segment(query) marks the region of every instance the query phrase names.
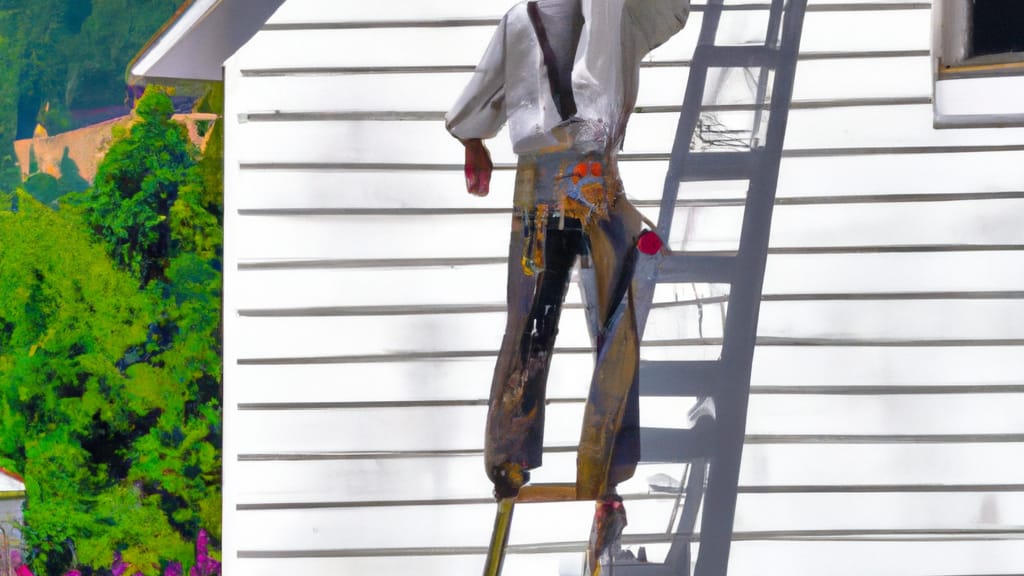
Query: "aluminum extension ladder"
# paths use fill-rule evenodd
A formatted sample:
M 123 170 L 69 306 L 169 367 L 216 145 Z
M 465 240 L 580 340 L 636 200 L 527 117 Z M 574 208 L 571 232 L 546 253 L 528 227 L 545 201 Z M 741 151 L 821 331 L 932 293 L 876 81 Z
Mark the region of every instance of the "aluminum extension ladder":
M 738 249 L 735 255 L 674 254 L 642 259 L 637 274 L 637 319 L 642 332 L 653 300 L 654 286 L 659 283 L 710 283 L 730 285 L 720 358 L 713 361 L 643 361 L 639 372 L 642 397 L 697 397 L 700 401 L 690 415 L 691 429 L 641 429 L 642 462 L 688 463 L 688 478 L 676 489 L 684 504 L 665 563 L 634 563 L 614 566 L 616 576 L 689 576 L 691 567 L 690 543 L 700 542 L 694 576 L 724 576 L 727 572 L 737 494 L 740 463 L 744 439 L 752 363 L 773 208 L 807 0 L 771 0 L 764 44 L 731 46 L 715 45 L 725 0 L 709 0 L 703 12 L 702 26 L 692 62 L 663 192 L 657 232 L 668 240 L 681 185 L 698 182 L 745 179 L 749 182 Z M 700 130 L 710 110 L 753 110 L 751 137 L 740 151 L 709 152 L 692 150 L 696 131 Z M 752 69 L 756 83 L 753 106 L 705 104 L 705 91 L 710 69 Z M 699 533 L 695 532 L 696 517 L 703 498 L 703 512 Z
M 745 428 L 751 369 L 772 213 L 804 15 L 807 0 L 771 0 L 765 42 L 759 45 L 723 46 L 714 44 L 726 0 L 707 0 L 665 181 L 657 228 L 659 237 L 668 240 L 681 184 L 725 180 L 749 180 L 738 252 L 730 256 L 678 253 L 640 258 L 635 278 L 638 329 L 643 332 L 657 283 L 701 283 L 730 285 L 720 359 L 712 361 L 640 361 L 640 395 L 652 397 L 696 397 L 701 400 L 688 416 L 692 426 L 686 429 L 641 429 L 642 462 L 687 463 L 688 475 L 676 491 L 678 499 L 672 518 L 676 526 L 665 563 L 617 562 L 609 568 L 609 576 L 690 576 L 690 543 L 697 541 L 701 545 L 694 576 L 725 576 L 727 569 Z M 750 138 L 743 151 L 705 152 L 691 150 L 691 145 L 707 111 L 737 109 L 754 111 Z M 743 107 L 707 105 L 703 103 L 709 68 L 758 70 L 754 102 Z M 485 576 L 500 575 L 516 500 L 500 500 L 484 572 Z M 518 502 L 564 501 L 577 499 L 575 484 L 523 486 Z M 585 303 L 595 302 L 592 273 L 583 269 L 581 276 Z M 702 529 L 695 534 L 696 517 L 703 501 Z M 588 324 L 595 327 L 594 310 L 587 304 Z M 763 123 L 766 136 L 759 139 Z

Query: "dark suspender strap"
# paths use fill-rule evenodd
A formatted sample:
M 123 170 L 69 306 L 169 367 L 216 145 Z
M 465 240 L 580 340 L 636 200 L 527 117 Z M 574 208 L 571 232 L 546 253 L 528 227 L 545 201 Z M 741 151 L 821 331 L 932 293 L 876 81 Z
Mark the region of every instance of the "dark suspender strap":
M 566 68 L 565 72 L 560 75 L 556 57 L 549 42 L 536 2 L 531 0 L 527 5 L 528 14 L 540 45 L 553 98 L 562 120 L 566 120 L 575 115 L 577 110 L 571 85 L 571 66 Z

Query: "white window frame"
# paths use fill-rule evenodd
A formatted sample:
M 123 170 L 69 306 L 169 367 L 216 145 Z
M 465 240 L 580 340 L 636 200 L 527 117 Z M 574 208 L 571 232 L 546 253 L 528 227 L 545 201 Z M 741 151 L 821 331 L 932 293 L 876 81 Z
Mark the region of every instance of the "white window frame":
M 933 4 L 932 54 L 933 70 L 933 99 L 934 127 L 939 128 L 967 128 L 1024 126 L 1024 52 L 1005 53 L 974 56 L 970 53 L 972 42 L 972 0 L 935 0 Z

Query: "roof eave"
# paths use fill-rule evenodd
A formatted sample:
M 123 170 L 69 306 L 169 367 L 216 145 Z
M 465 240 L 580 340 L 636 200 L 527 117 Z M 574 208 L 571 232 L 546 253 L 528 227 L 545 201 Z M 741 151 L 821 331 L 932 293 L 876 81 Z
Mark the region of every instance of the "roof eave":
M 285 0 L 187 0 L 133 59 L 128 67 L 128 82 L 134 84 L 148 81 L 203 80 L 222 80 L 222 64 L 253 37 Z

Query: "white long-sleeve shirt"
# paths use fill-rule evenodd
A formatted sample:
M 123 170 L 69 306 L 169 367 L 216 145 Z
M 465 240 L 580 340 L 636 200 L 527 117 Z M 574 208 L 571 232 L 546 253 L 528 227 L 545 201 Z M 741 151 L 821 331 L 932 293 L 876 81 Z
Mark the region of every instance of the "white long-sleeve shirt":
M 575 116 L 564 122 L 557 110 L 548 80 L 543 55 L 524 2 L 516 5 L 503 17 L 470 81 L 446 117 L 446 126 L 453 135 L 462 140 L 491 138 L 508 122 L 514 151 L 519 155 L 534 153 L 570 140 L 569 145 L 580 151 L 614 153 L 620 144 L 628 118 L 636 101 L 640 61 L 647 53 L 667 40 L 684 26 L 689 12 L 689 0 L 540 0 L 541 5 L 579 1 L 584 21 L 572 68 L 572 88 L 577 108 Z

